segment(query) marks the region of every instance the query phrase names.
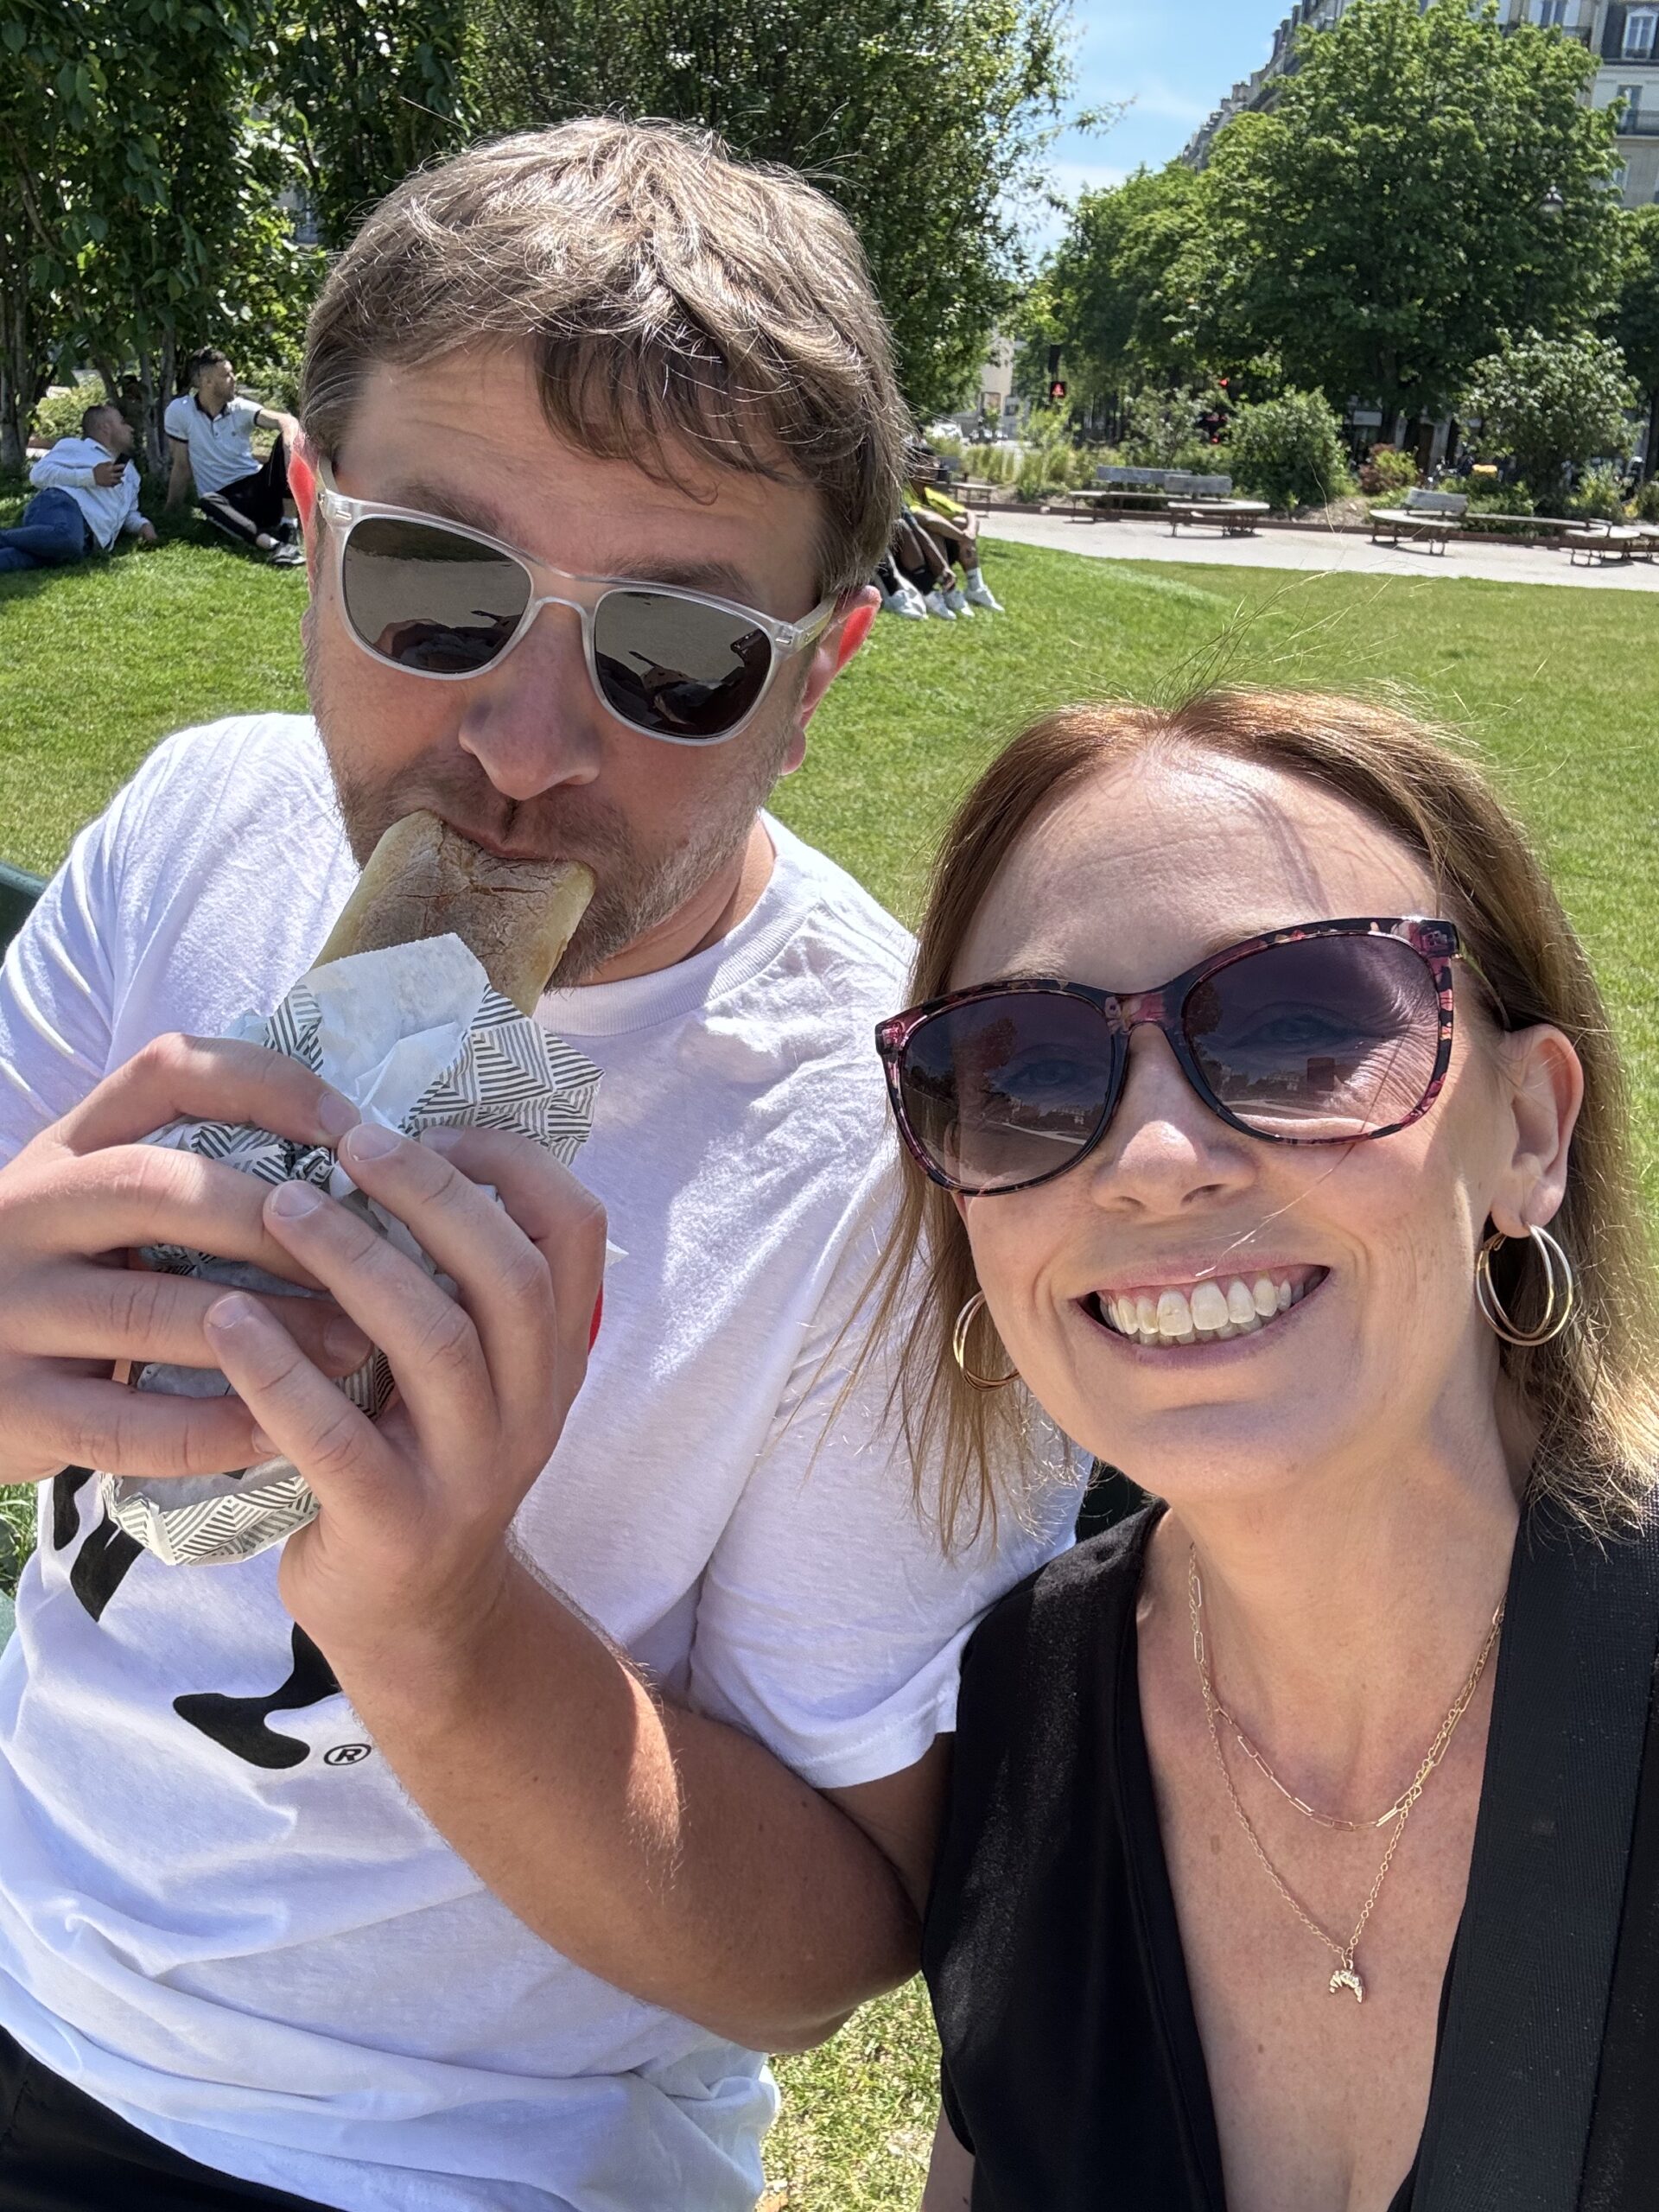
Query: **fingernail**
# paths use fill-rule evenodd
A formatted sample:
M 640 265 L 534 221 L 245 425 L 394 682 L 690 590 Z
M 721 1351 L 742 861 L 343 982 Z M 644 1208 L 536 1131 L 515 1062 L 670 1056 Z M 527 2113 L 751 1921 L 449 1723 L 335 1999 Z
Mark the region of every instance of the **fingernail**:
M 355 1325 L 343 1320 L 327 1325 L 323 1332 L 324 1347 L 331 1359 L 340 1362 L 350 1361 L 354 1367 L 362 1364 L 372 1354 L 373 1347 L 370 1341 Z
M 227 1333 L 256 1318 L 257 1310 L 251 1299 L 237 1294 L 231 1294 L 217 1300 L 207 1310 L 204 1322 L 209 1329 Z
M 370 1160 L 383 1158 L 397 1149 L 402 1141 L 397 1134 L 378 1124 L 360 1122 L 352 1132 L 347 1141 L 342 1147 L 352 1160 Z
M 326 1092 L 318 1104 L 316 1116 L 317 1126 L 327 1139 L 335 1143 L 358 1125 L 360 1117 L 357 1109 L 341 1095 L 334 1092 Z
M 271 1193 L 267 1202 L 268 1211 L 280 1217 L 294 1219 L 313 1213 L 321 1203 L 321 1194 L 308 1184 L 296 1181 L 279 1185 Z

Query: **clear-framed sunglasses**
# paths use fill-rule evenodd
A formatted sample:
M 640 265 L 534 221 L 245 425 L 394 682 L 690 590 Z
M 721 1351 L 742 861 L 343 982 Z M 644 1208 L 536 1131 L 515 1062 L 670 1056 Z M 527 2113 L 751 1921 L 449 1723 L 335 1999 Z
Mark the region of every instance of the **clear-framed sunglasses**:
M 436 517 L 343 494 L 326 463 L 320 470 L 319 509 L 331 528 L 333 556 L 341 605 L 353 639 L 375 660 L 410 674 L 438 681 L 464 681 L 497 666 L 523 639 L 543 607 L 560 605 L 578 613 L 589 678 L 602 704 L 624 724 L 667 743 L 708 746 L 734 738 L 757 711 L 783 664 L 813 646 L 836 616 L 839 601 L 826 598 L 799 622 L 785 622 L 739 603 L 675 585 L 566 573 L 485 533 Z

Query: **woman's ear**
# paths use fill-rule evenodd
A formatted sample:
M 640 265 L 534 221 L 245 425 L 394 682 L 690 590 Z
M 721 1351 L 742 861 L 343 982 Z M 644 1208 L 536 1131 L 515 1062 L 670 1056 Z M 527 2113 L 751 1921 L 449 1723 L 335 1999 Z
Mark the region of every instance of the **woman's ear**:
M 1585 1093 L 1582 1065 L 1569 1039 L 1551 1025 L 1539 1025 L 1508 1034 L 1503 1040 L 1503 1061 L 1509 1081 L 1514 1141 L 1490 1209 L 1494 1226 L 1506 1236 L 1523 1236 L 1531 1225 L 1545 1226 L 1558 1211 L 1565 1192 L 1570 1144 Z

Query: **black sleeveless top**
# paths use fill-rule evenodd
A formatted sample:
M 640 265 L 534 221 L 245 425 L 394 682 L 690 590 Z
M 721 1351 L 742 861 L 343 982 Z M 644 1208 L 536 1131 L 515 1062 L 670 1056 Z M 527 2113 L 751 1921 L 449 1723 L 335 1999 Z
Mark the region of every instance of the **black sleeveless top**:
M 925 1922 L 923 1964 L 942 2041 L 944 2109 L 959 2139 L 975 2156 L 974 2212 L 1226 2212 L 1215 2117 L 1160 1829 L 1139 1700 L 1135 1612 L 1147 1545 L 1160 1509 L 1151 1506 L 1052 1562 L 1005 1598 L 978 1627 L 964 1654 L 950 1809 Z M 1659 1761 L 1651 1717 L 1580 2212 L 1654 2212 L 1659 2206 Z M 1415 2169 L 1402 2178 L 1389 2212 L 1409 2212 Z

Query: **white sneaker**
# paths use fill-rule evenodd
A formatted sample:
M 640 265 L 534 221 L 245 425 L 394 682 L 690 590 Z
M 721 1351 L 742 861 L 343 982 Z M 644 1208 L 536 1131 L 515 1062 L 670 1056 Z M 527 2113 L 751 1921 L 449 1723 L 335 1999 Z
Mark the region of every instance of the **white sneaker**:
M 926 594 L 925 603 L 926 613 L 937 618 L 954 621 L 957 618 L 955 613 L 946 603 L 942 593 L 937 588 Z
M 960 587 L 953 585 L 944 593 L 944 604 L 954 614 L 965 619 L 973 619 L 973 610 L 963 591 Z
M 899 591 L 892 594 L 883 594 L 882 610 L 903 619 L 925 620 L 926 610 L 918 594 L 906 583 L 901 582 Z
M 977 568 L 965 572 L 964 597 L 974 607 L 1000 613 L 1004 610 L 984 582 L 982 571 Z

